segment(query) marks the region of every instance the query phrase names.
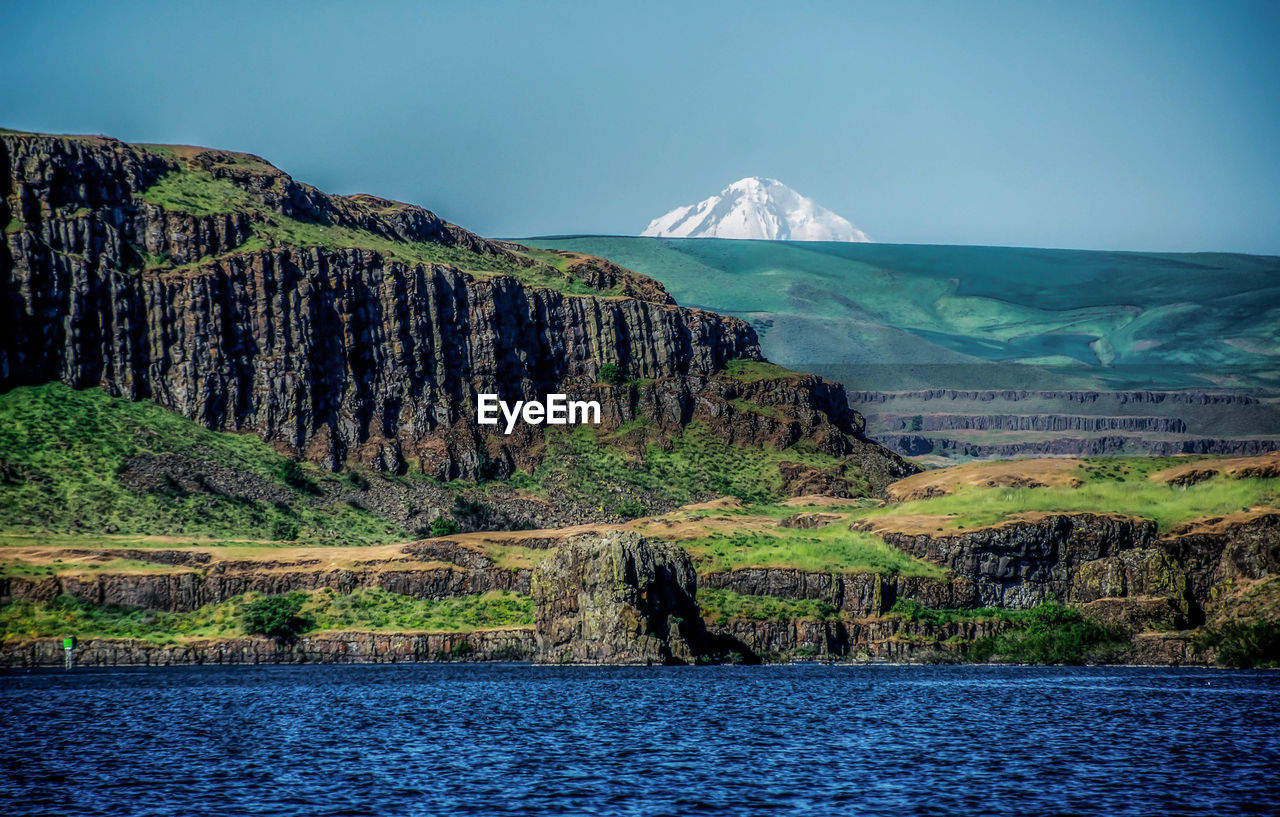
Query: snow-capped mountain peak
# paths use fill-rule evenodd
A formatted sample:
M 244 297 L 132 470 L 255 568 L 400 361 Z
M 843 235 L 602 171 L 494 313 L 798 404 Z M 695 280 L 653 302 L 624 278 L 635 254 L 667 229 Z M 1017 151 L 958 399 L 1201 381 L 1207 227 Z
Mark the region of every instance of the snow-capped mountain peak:
M 733 183 L 717 194 L 695 204 L 679 207 L 650 222 L 641 235 L 661 237 L 706 237 L 750 239 L 869 242 L 870 238 L 847 220 L 798 193 L 774 178 L 748 177 Z

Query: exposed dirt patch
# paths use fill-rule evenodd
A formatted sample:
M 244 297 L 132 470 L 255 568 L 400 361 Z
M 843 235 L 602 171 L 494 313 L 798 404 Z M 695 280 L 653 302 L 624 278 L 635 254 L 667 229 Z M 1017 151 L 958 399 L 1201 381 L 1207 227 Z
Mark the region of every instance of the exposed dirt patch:
M 742 500 L 736 497 L 722 497 L 707 501 L 683 506 L 678 510 L 687 511 L 738 509 L 744 506 Z

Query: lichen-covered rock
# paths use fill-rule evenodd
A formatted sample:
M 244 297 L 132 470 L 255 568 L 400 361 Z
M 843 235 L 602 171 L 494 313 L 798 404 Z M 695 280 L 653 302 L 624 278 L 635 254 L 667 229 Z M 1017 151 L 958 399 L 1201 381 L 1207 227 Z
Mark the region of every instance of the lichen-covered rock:
M 532 581 L 538 662 L 566 664 L 674 664 L 694 662 L 701 647 L 701 621 L 696 600 L 697 578 L 689 555 L 676 545 L 648 540 L 628 531 L 581 535 L 568 540 L 534 570 Z
M 833 523 L 841 518 L 838 514 L 815 512 L 799 513 L 781 519 L 778 523 L 778 527 L 796 529 L 813 529 Z
M 907 533 L 890 530 L 877 531 L 887 543 L 914 556 L 945 566 L 957 575 L 975 583 L 979 605 L 1018 608 L 1031 608 L 1051 595 L 1062 601 L 1070 595 L 1076 568 L 1082 564 L 1126 551 L 1151 546 L 1157 530 L 1154 521 L 1103 514 L 1044 514 L 971 530 L 936 533 Z M 867 530 L 872 523 L 862 519 L 853 526 Z
M 1157 542 L 1158 546 L 1185 569 L 1194 601 L 1210 616 L 1245 583 L 1280 575 L 1280 514 L 1267 512 L 1236 518 L 1198 520 L 1175 530 Z
M 1103 626 L 1121 629 L 1132 635 L 1140 632 L 1160 630 L 1165 631 L 1179 630 L 1186 626 L 1186 612 L 1174 599 L 1166 597 L 1131 597 L 1127 598 L 1102 598 L 1078 606 L 1085 617 Z
M 1120 551 L 1107 557 L 1082 563 L 1071 573 L 1069 588 L 1063 600 L 1074 603 L 1088 603 L 1103 599 L 1127 597 L 1158 597 L 1171 600 L 1186 618 L 1192 611 L 1192 591 L 1186 572 L 1178 561 L 1167 552 L 1157 547 L 1146 547 Z

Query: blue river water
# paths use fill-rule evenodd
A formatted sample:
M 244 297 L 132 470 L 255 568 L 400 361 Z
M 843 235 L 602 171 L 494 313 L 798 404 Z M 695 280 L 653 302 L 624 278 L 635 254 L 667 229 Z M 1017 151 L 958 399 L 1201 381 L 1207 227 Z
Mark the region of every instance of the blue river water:
M 844 815 L 981 814 L 1280 814 L 1280 673 L 1183 669 L 816 666 L 674 668 L 546 668 L 521 665 L 398 665 L 131 669 L 0 673 L 0 814 L 167 815 L 581 814 L 586 815 L 783 814 Z

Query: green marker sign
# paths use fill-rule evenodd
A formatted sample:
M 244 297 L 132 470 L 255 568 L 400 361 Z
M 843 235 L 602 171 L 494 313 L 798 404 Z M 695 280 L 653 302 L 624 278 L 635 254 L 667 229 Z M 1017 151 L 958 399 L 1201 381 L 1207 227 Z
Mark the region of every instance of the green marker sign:
M 76 641 L 75 637 L 71 636 L 67 636 L 63 638 L 63 643 L 64 649 L 73 649 L 76 645 Z

